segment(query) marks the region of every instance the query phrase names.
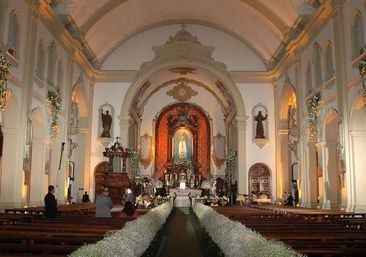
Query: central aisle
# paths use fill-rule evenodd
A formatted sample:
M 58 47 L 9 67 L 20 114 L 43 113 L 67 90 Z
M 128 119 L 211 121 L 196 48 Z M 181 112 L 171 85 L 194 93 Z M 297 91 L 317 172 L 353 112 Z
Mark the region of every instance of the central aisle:
M 198 221 L 192 212 L 189 208 L 174 208 L 171 215 L 168 220 L 165 228 L 164 235 L 165 246 L 162 252 L 159 257 L 203 257 L 200 244 L 200 239 L 198 234 L 199 226 Z

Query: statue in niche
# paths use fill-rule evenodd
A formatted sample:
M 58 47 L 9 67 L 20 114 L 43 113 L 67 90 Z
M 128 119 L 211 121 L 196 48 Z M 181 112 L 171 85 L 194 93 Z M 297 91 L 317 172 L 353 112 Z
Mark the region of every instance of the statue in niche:
M 257 115 L 254 118 L 257 123 L 256 126 L 256 133 L 255 138 L 258 139 L 263 139 L 265 138 L 264 127 L 263 122 L 268 119 L 268 114 L 263 115 L 261 110 L 259 110 Z
M 110 115 L 109 110 L 104 111 L 106 112 L 102 111 L 101 113 L 102 121 L 102 126 L 103 130 L 101 136 L 101 137 L 110 138 L 111 138 L 111 134 L 112 118 L 111 113 Z

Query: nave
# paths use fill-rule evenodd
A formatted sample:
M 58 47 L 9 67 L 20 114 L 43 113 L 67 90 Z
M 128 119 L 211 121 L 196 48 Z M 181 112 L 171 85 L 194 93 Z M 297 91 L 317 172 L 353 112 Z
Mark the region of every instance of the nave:
M 221 217 L 226 217 L 239 223 L 235 223 L 236 228 L 240 222 L 244 226 L 257 232 L 269 240 L 281 241 L 298 252 L 310 257 L 327 257 L 331 256 L 344 257 L 364 256 L 366 248 L 366 215 L 341 212 L 293 208 L 278 207 L 271 205 L 251 205 L 253 206 L 214 207 L 212 211 Z M 0 215 L 1 228 L 0 233 L 0 256 L 14 257 L 23 256 L 36 256 L 41 257 L 48 256 L 63 257 L 69 254 L 73 257 L 84 256 L 71 254 L 81 246 L 94 244 L 106 237 L 123 229 L 131 219 L 117 217 L 107 218 L 93 218 L 95 210 L 93 204 L 88 205 L 66 206 L 60 209 L 61 216 L 53 220 L 48 220 L 43 217 L 40 210 L 10 209 Z M 223 242 L 215 242 L 205 226 L 205 220 L 199 219 L 191 208 L 173 208 L 168 218 L 164 221 L 148 247 L 143 254 L 132 256 L 169 257 L 191 256 L 196 257 L 214 257 L 213 252 L 218 256 L 230 256 L 221 249 Z M 243 247 L 242 256 L 256 256 L 250 254 L 250 240 L 256 240 L 250 237 L 240 240 L 247 248 Z M 236 238 L 233 227 L 226 232 L 225 237 L 230 242 Z M 140 218 L 150 214 L 148 209 L 138 209 L 137 222 Z M 227 228 L 220 228 L 224 221 L 220 221 L 217 225 L 219 230 Z M 116 241 L 112 245 L 118 245 L 121 241 Z M 215 218 L 209 222 L 215 224 Z M 203 204 L 197 203 L 195 205 L 204 206 Z M 118 212 L 112 216 L 119 216 Z M 165 203 L 157 208 L 164 207 Z M 155 212 L 154 208 L 150 212 Z M 149 229 L 146 225 L 144 229 Z

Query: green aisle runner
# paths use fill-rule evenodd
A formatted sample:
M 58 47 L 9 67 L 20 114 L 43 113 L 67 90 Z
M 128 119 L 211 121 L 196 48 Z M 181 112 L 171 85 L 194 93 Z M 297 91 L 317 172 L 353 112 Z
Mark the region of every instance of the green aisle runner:
M 198 234 L 199 226 L 198 221 L 190 209 L 186 208 L 175 208 L 172 212 L 171 216 L 168 220 L 166 226 L 164 230 L 163 240 L 164 244 L 162 252 L 158 257 L 201 257 L 203 256 L 200 243 L 200 239 Z

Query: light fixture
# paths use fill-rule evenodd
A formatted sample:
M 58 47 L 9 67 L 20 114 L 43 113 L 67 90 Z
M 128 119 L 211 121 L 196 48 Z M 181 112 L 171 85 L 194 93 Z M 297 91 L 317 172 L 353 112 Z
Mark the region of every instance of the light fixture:
M 5 55 L 0 54 L 0 110 L 3 111 L 6 109 L 7 103 L 10 95 L 10 91 L 7 87 L 7 85 L 8 77 L 10 72 L 10 68 L 11 64 L 7 60 Z

